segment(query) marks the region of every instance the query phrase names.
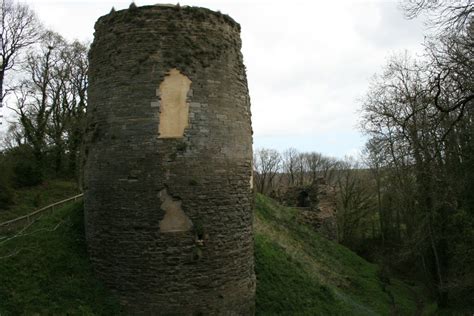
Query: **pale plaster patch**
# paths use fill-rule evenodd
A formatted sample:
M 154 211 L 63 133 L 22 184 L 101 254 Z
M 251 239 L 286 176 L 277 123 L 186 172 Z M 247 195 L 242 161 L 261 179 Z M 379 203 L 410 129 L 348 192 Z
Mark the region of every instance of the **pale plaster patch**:
M 191 221 L 184 212 L 181 207 L 182 201 L 178 200 L 174 200 L 168 193 L 166 188 L 159 192 L 159 196 L 161 203 L 160 207 L 165 211 L 165 215 L 163 219 L 159 223 L 160 228 L 160 232 L 166 233 L 167 232 L 176 232 L 189 231 L 193 226 Z
M 157 90 L 157 94 L 160 98 L 159 138 L 179 138 L 183 137 L 185 128 L 188 126 L 189 112 L 189 104 L 186 102 L 191 83 L 191 80 L 186 76 L 182 74 L 177 69 L 173 68 L 165 78 Z

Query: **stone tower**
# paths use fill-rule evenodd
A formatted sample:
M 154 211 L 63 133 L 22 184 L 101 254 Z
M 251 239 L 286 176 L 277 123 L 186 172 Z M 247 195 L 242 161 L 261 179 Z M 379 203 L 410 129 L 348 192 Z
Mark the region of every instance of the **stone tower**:
M 255 285 L 252 222 L 252 191 L 251 184 L 252 136 L 250 106 L 245 70 L 241 54 L 240 25 L 227 16 L 203 8 L 158 5 L 139 7 L 131 6 L 128 10 L 114 11 L 98 20 L 95 26 L 95 37 L 90 52 L 88 127 L 84 150 L 85 161 L 84 178 L 86 234 L 90 256 L 97 275 L 116 293 L 125 309 L 132 314 L 167 315 L 253 315 L 254 309 Z

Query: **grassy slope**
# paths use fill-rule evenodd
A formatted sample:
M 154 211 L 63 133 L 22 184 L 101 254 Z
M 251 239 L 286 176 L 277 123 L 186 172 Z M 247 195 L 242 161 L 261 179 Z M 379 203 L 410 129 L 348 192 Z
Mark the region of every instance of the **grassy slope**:
M 377 266 L 369 263 L 346 248 L 323 238 L 309 228 L 295 223 L 296 211 L 280 206 L 268 198 L 258 195 L 256 201 L 256 235 L 257 313 L 261 315 L 340 315 L 344 314 L 357 315 L 387 315 L 391 314 L 412 315 L 417 311 L 416 301 L 413 297 L 413 292 L 408 285 L 396 280 L 387 285 L 380 281 Z
M 394 281 L 384 291 L 384 285 L 378 278 L 377 266 L 368 263 L 347 249 L 325 239 L 306 227 L 296 224 L 294 211 L 280 206 L 264 196 L 257 196 L 255 229 L 256 269 L 258 282 L 257 293 L 257 315 L 385 315 L 397 312 L 401 315 L 409 315 L 417 312 L 411 289 L 402 282 Z M 87 257 L 82 220 L 82 204 L 73 204 L 42 218 L 20 236 L 10 240 L 0 237 L 0 315 L 62 314 L 79 315 L 114 315 L 120 312 L 116 301 L 94 277 Z
M 41 185 L 33 187 L 20 189 L 15 191 L 14 204 L 6 210 L 0 209 L 0 222 L 6 221 L 26 214 L 42 207 L 72 196 L 79 193 L 79 191 L 76 184 L 70 181 L 56 180 L 50 180 Z
M 53 215 L 49 215 L 42 218 L 20 236 L 12 239 L 0 238 L 0 315 L 116 315 L 119 311 L 117 303 L 94 277 L 90 264 L 87 258 L 83 227 L 82 203 L 75 203 L 56 211 Z

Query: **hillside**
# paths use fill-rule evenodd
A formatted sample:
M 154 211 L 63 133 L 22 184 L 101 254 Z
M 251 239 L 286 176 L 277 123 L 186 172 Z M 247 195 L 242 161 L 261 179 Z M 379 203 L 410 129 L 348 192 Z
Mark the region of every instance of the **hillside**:
M 40 208 L 80 193 L 76 183 L 64 180 L 49 180 L 37 186 L 27 187 L 13 190 L 13 203 L 7 209 L 3 209 L 0 204 L 0 222 L 9 220 L 31 212 L 32 210 Z
M 51 215 L 45 215 L 33 225 L 17 236 L 6 236 L 0 237 L 0 315 L 113 315 L 119 312 L 118 304 L 94 277 L 87 255 L 84 236 L 82 203 L 78 202 L 60 209 Z
M 410 287 L 401 281 L 385 279 L 387 283 L 382 282 L 378 266 L 369 263 L 345 247 L 324 238 L 309 228 L 296 223 L 296 210 L 283 207 L 267 197 L 257 194 L 256 201 L 255 235 L 257 284 L 257 309 L 259 315 L 340 315 L 344 314 L 357 315 L 388 315 L 392 314 L 409 315 L 421 313 L 421 306 L 417 306 L 416 298 L 419 289 Z
M 257 315 L 338 315 L 348 313 L 352 315 L 387 315 L 392 314 L 409 315 L 418 312 L 413 289 L 399 281 L 393 280 L 389 286 L 380 280 L 377 266 L 370 264 L 346 248 L 325 239 L 309 229 L 296 223 L 294 210 L 282 207 L 266 197 L 258 195 L 256 199 L 255 240 L 257 282 Z M 0 237 L 0 315 L 62 314 L 81 315 L 114 315 L 121 313 L 116 300 L 94 277 L 88 261 L 84 239 L 82 203 L 75 203 L 42 218 L 20 235 Z

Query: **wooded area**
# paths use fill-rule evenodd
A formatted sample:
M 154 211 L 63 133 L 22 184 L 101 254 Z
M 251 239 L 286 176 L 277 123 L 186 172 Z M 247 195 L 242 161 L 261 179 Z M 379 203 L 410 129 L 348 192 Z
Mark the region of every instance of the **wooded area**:
M 256 149 L 254 161 L 256 186 L 259 192 L 271 195 L 287 186 L 311 183 L 319 175 L 337 187 L 338 196 L 338 219 L 339 241 L 368 258 L 380 262 L 384 267 L 423 282 L 435 293 L 439 306 L 473 305 L 474 291 L 474 61 L 474 24 L 472 20 L 474 5 L 469 1 L 460 1 L 452 4 L 424 1 L 408 1 L 402 3 L 404 11 L 411 19 L 425 13 L 436 34 L 427 38 L 423 57 L 414 57 L 408 52 L 393 55 L 382 70 L 374 77 L 361 105 L 361 129 L 369 138 L 360 161 L 352 159 L 340 161 L 314 153 L 298 153 L 294 148 L 281 153 L 271 149 Z
M 0 52 L 1 63 L 0 74 L 1 104 L 7 107 L 16 114 L 8 124 L 8 131 L 2 141 L 2 152 L 0 158 L 0 206 L 9 204 L 12 200 L 10 186 L 22 187 L 37 184 L 47 177 L 78 178 L 80 166 L 79 157 L 80 147 L 84 130 L 85 113 L 87 105 L 87 78 L 88 62 L 87 57 L 88 43 L 68 42 L 59 34 L 44 28 L 32 10 L 24 4 L 7 0 L 2 2 L 1 33 L 2 50 Z

